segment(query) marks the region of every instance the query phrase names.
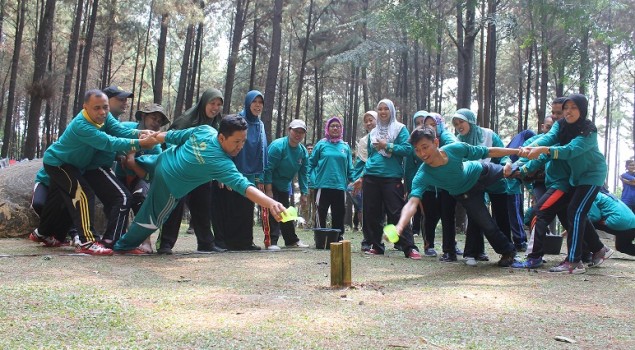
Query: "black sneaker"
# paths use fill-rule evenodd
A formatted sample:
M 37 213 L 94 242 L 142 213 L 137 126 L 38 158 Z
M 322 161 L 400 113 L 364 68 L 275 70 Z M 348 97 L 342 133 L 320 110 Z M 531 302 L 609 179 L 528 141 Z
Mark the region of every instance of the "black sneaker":
M 457 261 L 457 255 L 453 253 L 449 253 L 445 252 L 439 259 L 439 261 L 446 262 L 453 262 Z
M 244 247 L 243 247 L 240 249 L 237 250 L 250 251 L 258 251 L 262 249 L 261 247 L 256 245 L 252 243 L 251 245 Z
M 488 255 L 484 253 L 481 253 L 475 257 L 475 260 L 480 261 L 488 261 L 490 260 Z
M 516 252 L 512 250 L 512 252 L 504 254 L 503 254 L 498 262 L 498 266 L 503 267 L 510 267 L 515 261 Z
M 172 255 L 173 253 L 172 249 L 169 247 L 161 247 L 157 249 L 157 254 L 162 255 Z

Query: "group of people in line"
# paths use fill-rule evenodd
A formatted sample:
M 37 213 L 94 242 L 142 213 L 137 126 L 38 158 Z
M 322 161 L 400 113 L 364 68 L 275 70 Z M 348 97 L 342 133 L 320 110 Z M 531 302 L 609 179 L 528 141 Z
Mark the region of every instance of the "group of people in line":
M 577 94 L 553 101 L 552 116 L 545 119 L 542 134 L 522 133 L 506 148 L 495 131 L 479 126 L 474 112 L 460 108 L 450 118 L 456 134 L 447 131 L 442 115 L 421 110 L 413 115 L 413 132 L 397 120 L 397 112 L 392 100 L 382 99 L 375 109 L 362 115 L 366 134 L 356 142 L 354 161 L 351 146 L 343 141 L 344 125 L 340 117 L 331 117 L 324 123 L 324 137 L 312 147 L 303 146 L 307 125 L 298 118 L 289 123 L 286 136 L 268 143 L 261 116 L 265 96 L 256 90 L 247 93 L 242 111 L 235 115 L 221 116 L 223 96 L 217 89 L 206 89 L 197 104 L 175 119 L 166 131 L 160 131 L 169 121 L 161 105 L 150 104 L 135 113 L 136 122 L 118 122 L 132 93 L 113 86 L 86 92 L 82 111 L 73 119 L 59 139 L 44 152 L 43 167 L 37 174 L 32 205 L 41 221 L 29 238 L 50 248 L 72 243 L 78 252 L 94 255 L 145 254 L 153 251 L 148 237 L 157 230 L 156 252 L 171 255 L 177 240 L 186 204 L 189 209 L 198 252 L 223 252 L 227 250 L 261 250 L 254 242 L 254 203 L 259 205 L 270 227 L 270 239 L 264 241 L 266 250 L 280 250 L 280 235 L 288 248 L 308 248 L 297 236 L 293 222 L 281 222 L 297 178 L 302 209 L 311 201 L 316 205 L 316 226 L 325 227 L 330 212 L 331 226 L 343 240 L 346 193 L 353 194 L 360 214 L 363 236 L 360 249 L 370 255 L 384 255 L 383 225 L 396 224 L 400 239 L 395 245 L 407 258 L 419 260 L 422 256 L 415 242 L 415 232 L 424 236 L 423 256 L 437 256 L 434 243 L 437 224 L 442 221 L 442 262 L 453 262 L 461 255 L 468 266 L 490 259 L 485 252 L 484 237 L 501 257 L 498 266 L 534 269 L 542 265 L 544 237 L 556 215 L 567 231 L 568 257 L 551 272 L 583 273 L 586 262 L 597 267 L 614 252 L 600 241 L 594 226 L 616 235 L 616 249 L 635 256 L 635 214 L 623 203 L 603 190 L 607 164 L 597 145 L 597 129 L 587 117 L 587 98 Z M 468 218 L 464 250 L 457 246 L 454 219 L 457 202 L 465 208 Z M 528 238 L 523 226 L 522 185 L 531 187 L 535 200 Z M 92 226 L 95 195 L 103 204 L 108 225 L 100 236 Z M 630 162 L 621 178 L 625 185 L 635 187 L 635 164 Z M 635 191 L 631 188 L 629 205 L 633 206 Z M 134 219 L 128 224 L 129 210 L 133 209 Z M 517 253 L 526 251 L 527 257 L 521 260 Z

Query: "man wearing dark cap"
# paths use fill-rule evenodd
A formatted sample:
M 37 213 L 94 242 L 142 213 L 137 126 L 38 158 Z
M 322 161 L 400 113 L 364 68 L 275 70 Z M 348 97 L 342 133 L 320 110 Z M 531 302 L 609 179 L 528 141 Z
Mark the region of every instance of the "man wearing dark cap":
M 123 114 L 127 110 L 128 106 L 128 99 L 132 99 L 134 97 L 133 93 L 123 90 L 119 87 L 115 86 L 110 86 L 101 91 L 105 93 L 109 100 L 110 112 L 115 118 L 119 119 L 119 116 Z

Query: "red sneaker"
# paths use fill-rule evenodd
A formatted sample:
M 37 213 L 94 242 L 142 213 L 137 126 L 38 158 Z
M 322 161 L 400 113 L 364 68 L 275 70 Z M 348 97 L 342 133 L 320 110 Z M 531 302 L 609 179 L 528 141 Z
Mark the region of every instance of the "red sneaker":
M 45 247 L 59 247 L 63 244 L 62 243 L 54 237 L 50 236 L 43 236 L 38 233 L 37 229 L 36 229 L 29 235 L 29 239 L 34 242 L 43 242 Z
M 414 260 L 421 260 L 421 256 L 419 252 L 415 249 L 414 248 L 410 250 L 407 257 Z
M 377 249 L 373 248 L 371 248 L 363 252 L 368 255 L 383 255 L 383 252 L 381 252 Z
M 114 253 L 116 255 L 149 255 L 149 253 L 139 248 L 134 248 L 136 249 L 128 250 L 115 250 Z
M 112 249 L 107 248 L 103 247 L 100 243 L 96 242 L 88 242 L 83 244 L 76 247 L 76 252 L 85 254 L 102 256 L 103 255 L 107 256 L 108 255 L 113 255 Z

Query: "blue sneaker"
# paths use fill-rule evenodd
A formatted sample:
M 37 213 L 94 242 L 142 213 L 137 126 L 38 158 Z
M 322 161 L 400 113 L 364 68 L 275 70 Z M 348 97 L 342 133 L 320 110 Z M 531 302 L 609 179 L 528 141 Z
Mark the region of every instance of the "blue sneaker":
M 530 269 L 537 268 L 543 265 L 543 261 L 542 258 L 528 258 L 527 260 L 523 261 L 518 261 L 514 262 L 511 266 L 513 268 L 526 268 Z

